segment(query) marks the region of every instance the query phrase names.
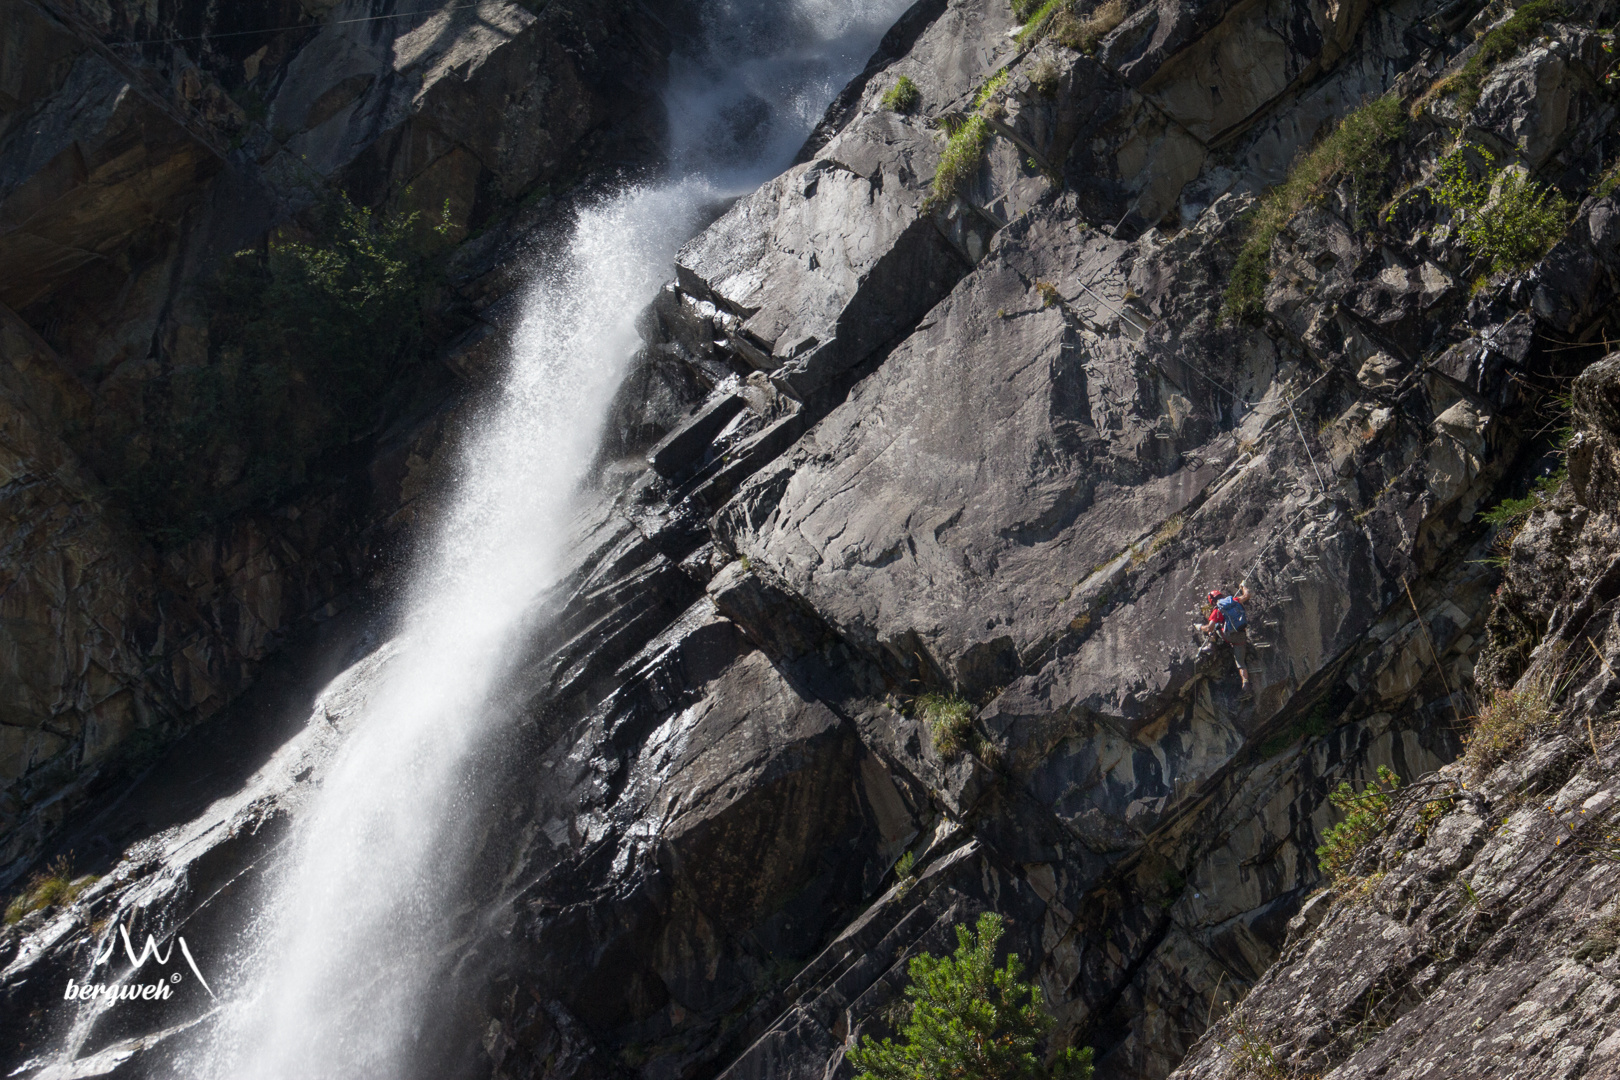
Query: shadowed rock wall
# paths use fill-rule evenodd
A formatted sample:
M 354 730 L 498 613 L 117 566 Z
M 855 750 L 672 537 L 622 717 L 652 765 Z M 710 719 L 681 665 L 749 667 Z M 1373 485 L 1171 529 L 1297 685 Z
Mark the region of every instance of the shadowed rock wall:
M 479 350 L 493 330 L 479 314 L 512 287 L 524 235 L 557 215 L 552 190 L 657 160 L 663 119 L 655 90 L 671 41 L 669 29 L 642 5 L 550 5 L 541 13 L 500 1 L 440 12 L 430 4 L 304 8 L 289 3 L 106 5 L 5 0 L 0 18 L 0 372 L 4 433 L 4 561 L 0 571 L 0 879 L 10 880 L 91 788 L 146 762 L 168 739 L 231 702 L 290 633 L 355 601 L 355 588 L 381 579 L 438 467 L 455 403 L 484 376 Z M 153 390 L 174 374 L 223 363 L 211 343 L 215 279 L 233 252 L 254 247 L 334 189 L 384 213 L 444 214 L 452 242 L 501 222 L 493 234 L 448 256 L 448 287 L 435 297 L 429 345 L 449 362 L 401 370 L 362 440 L 317 463 L 305 488 L 160 549 L 129 523 L 130 493 L 109 486 L 143 455 Z

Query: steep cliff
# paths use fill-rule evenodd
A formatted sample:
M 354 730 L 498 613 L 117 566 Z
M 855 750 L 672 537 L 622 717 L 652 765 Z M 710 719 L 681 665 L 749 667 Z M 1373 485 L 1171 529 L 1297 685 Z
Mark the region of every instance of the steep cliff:
M 1292 922 L 1289 947 L 1240 1005 L 1218 995 L 1210 1004 L 1219 1021 L 1172 1076 L 1436 1077 L 1490 1075 L 1596 1077 L 1612 1075 L 1620 1047 L 1613 1030 L 1617 914 L 1613 902 L 1620 837 L 1613 823 L 1616 575 L 1614 405 L 1620 386 L 1620 358 L 1591 365 L 1574 383 L 1570 479 L 1528 512 L 1507 549 L 1506 579 L 1493 606 L 1491 649 L 1502 656 L 1497 685 L 1482 687 L 1473 738 L 1465 757 L 1393 796 L 1377 834 L 1364 842 L 1336 886 L 1312 899 Z M 1529 626 L 1529 639 L 1503 629 Z
M 11 880 L 84 796 L 149 763 L 153 750 L 229 703 L 287 637 L 350 606 L 395 558 L 400 531 L 432 477 L 493 327 L 479 314 L 508 291 L 528 233 L 554 217 L 554 190 L 657 161 L 663 118 L 652 90 L 670 48 L 670 32 L 640 5 L 549 5 L 541 15 L 509 2 L 437 10 L 428 5 L 78 4 L 6 0 L 0 14 L 0 370 L 4 434 L 3 647 L 0 658 L 0 879 Z M 320 210 L 336 191 L 386 216 L 421 212 L 446 226 L 441 246 L 484 232 L 452 253 L 436 253 L 444 284 L 429 298 L 425 341 L 367 358 L 362 400 L 335 422 L 332 385 L 316 364 L 275 356 L 246 378 L 222 379 L 242 352 L 218 283 L 234 252 L 320 231 Z M 499 124 L 486 111 L 490 100 L 504 102 Z
M 1098 1048 L 1098 1076 L 1489 1075 L 1505 1046 L 1536 1045 L 1538 1075 L 1602 1075 L 1612 931 L 1596 905 L 1609 873 L 1550 841 L 1569 813 L 1608 807 L 1609 569 L 1615 478 L 1612 361 L 1575 381 L 1570 476 L 1506 548 L 1506 516 L 1482 514 L 1554 468 L 1567 381 L 1604 355 L 1619 287 L 1610 4 L 1156 2 L 1046 6 L 1021 25 L 1006 0 L 919 0 L 839 98 L 793 168 L 737 201 L 678 255 L 675 275 L 641 319 L 644 348 L 616 403 L 611 430 L 562 583 L 536 599 L 515 686 L 521 719 L 481 779 L 485 809 L 419 1052 L 421 1075 L 786 1078 L 852 1075 L 844 1048 L 891 1029 L 908 959 L 946 946 L 951 926 L 993 908 L 1059 1014 L 1059 1039 Z M 5 936 L 3 1036 L 23 1075 L 158 1075 L 216 1020 L 200 995 L 143 1012 L 59 1007 L 63 985 L 122 923 L 181 933 L 221 955 L 254 909 L 264 872 L 363 700 L 381 646 L 315 704 L 314 718 L 243 781 L 178 825 L 114 808 L 93 826 L 128 845 L 74 902 L 29 915 Z M 1315 853 L 1339 816 L 1328 793 L 1391 768 L 1416 793 L 1389 812 L 1389 833 L 1329 893 Z M 1557 671 L 1556 717 L 1464 788 L 1473 701 Z M 1190 626 L 1208 589 L 1245 580 L 1255 594 L 1246 698 L 1229 649 L 1201 650 Z M 281 142 L 332 169 L 376 176 L 316 126 Z M 884 103 L 901 75 L 919 91 L 914 108 Z

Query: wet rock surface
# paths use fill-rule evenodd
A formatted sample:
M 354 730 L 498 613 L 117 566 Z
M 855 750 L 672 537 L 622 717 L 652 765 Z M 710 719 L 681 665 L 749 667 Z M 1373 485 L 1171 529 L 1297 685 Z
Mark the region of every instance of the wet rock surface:
M 1616 361 L 1601 361 L 1615 303 L 1615 197 L 1594 195 L 1614 106 L 1588 32 L 1614 12 L 1596 3 L 1553 23 L 1488 79 L 1467 117 L 1444 95 L 1410 110 L 1504 11 L 1404 5 L 1139 5 L 1085 55 L 1050 39 L 1022 45 L 1000 0 L 952 0 L 915 6 L 790 170 L 739 201 L 679 254 L 674 278 L 641 319 L 645 347 L 615 406 L 607 446 L 563 582 L 535 602 L 508 736 L 421 1057 L 423 1076 L 847 1078 L 850 1040 L 888 1033 L 910 957 L 948 947 L 951 926 L 993 908 L 1059 1015 L 1059 1040 L 1097 1047 L 1100 1078 L 1235 1077 L 1264 1067 L 1346 1076 L 1484 1075 L 1508 1045 L 1546 1075 L 1605 1075 L 1612 945 L 1601 957 L 1610 869 L 1548 845 L 1570 813 L 1604 813 L 1611 640 Z M 315 703 L 311 723 L 194 819 L 147 830 L 73 906 L 29 916 L 0 939 L 8 1063 L 59 1076 L 74 1056 L 150 1076 L 210 1022 L 198 1002 L 142 1029 L 48 1007 L 121 919 L 228 947 L 231 920 L 252 909 L 253 883 L 353 712 L 356 678 L 391 655 L 382 644 Z M 1485 140 L 1576 197 L 1563 238 L 1526 267 L 1492 274 L 1420 192 L 1457 136 Z M 1391 213 L 1365 215 L 1351 183 L 1315 193 L 1277 234 L 1255 322 L 1221 313 L 1255 200 L 1350 109 L 1388 91 L 1411 118 L 1375 184 Z M 1470 701 L 1572 658 L 1562 718 L 1476 779 L 1457 762 Z M 1365 888 L 1327 896 L 1314 852 L 1337 817 L 1327 792 L 1386 765 L 1409 782 L 1388 836 L 1366 855 Z M 1480 514 L 1547 468 L 1547 403 L 1574 380 L 1568 480 L 1509 545 Z M 1201 649 L 1190 629 L 1206 590 L 1244 580 L 1254 592 L 1245 698 L 1229 648 Z M 998 72 L 984 158 L 949 198 L 930 198 L 945 139 L 924 120 L 967 115 Z M 333 61 L 330 88 L 303 105 L 303 138 L 358 117 L 377 88 Z M 942 754 L 914 701 L 925 690 L 960 697 L 974 714 L 963 748 Z M 886 111 L 880 97 L 901 73 L 920 84 L 919 114 Z M 534 35 L 533 14 L 501 8 L 499 34 Z

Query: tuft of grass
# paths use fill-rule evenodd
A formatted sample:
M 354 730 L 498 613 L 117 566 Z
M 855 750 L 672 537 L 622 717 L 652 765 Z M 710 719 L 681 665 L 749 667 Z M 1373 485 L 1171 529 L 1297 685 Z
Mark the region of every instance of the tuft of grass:
M 1602 174 L 1593 188 L 1592 194 L 1599 198 L 1608 197 L 1620 184 L 1620 161 L 1616 161 L 1607 171 Z
M 32 912 L 70 903 L 99 879 L 93 875 L 74 877 L 69 856 L 60 856 L 29 879 L 24 892 L 11 900 L 4 911 L 4 924 L 11 925 Z
M 1016 37 L 1017 43 L 1021 49 L 1033 44 L 1045 36 L 1054 17 L 1062 11 L 1068 10 L 1072 0 L 1046 0 L 1037 6 L 1032 4 L 1014 5 L 1015 16 L 1025 19 L 1025 24 Z M 1027 16 L 1018 15 L 1019 10 L 1026 10 L 1030 12 Z
M 997 94 L 1005 88 L 1010 78 L 1010 69 L 1003 69 L 987 80 L 980 88 L 974 98 L 970 107 L 972 111 L 978 112 L 990 104 Z
M 927 692 L 916 698 L 915 712 L 930 728 L 935 748 L 944 758 L 952 758 L 960 753 L 971 729 L 972 707 L 966 699 L 956 695 L 937 692 Z
M 1033 65 L 1028 75 L 1032 90 L 1046 98 L 1055 98 L 1059 90 L 1060 74 L 1057 64 L 1049 57 L 1044 57 Z
M 1221 1045 L 1233 1058 L 1243 1076 L 1267 1080 L 1287 1080 L 1288 1074 L 1279 1061 L 1273 1046 L 1243 1021 L 1235 1021 L 1230 1041 Z
M 1526 174 L 1496 166 L 1493 153 L 1477 145 L 1471 148 L 1484 160 L 1484 172 L 1476 179 L 1463 146 L 1443 157 L 1439 164 L 1434 199 L 1456 219 L 1458 235 L 1473 257 L 1488 259 L 1491 274 L 1523 270 L 1537 261 L 1562 237 L 1572 212 L 1571 204 L 1555 189 L 1532 180 Z
M 1610 914 L 1599 921 L 1573 953 L 1573 958 L 1579 961 L 1600 962 L 1620 949 L 1620 911 Z
M 1058 288 L 1053 282 L 1039 279 L 1034 287 L 1041 298 L 1043 308 L 1047 308 L 1061 304 L 1062 298 Z
M 1432 102 L 1443 96 L 1455 94 L 1460 112 L 1466 115 L 1477 102 L 1484 82 L 1492 70 L 1539 36 L 1543 25 L 1565 13 L 1562 5 L 1554 0 L 1533 0 L 1515 11 L 1511 17 L 1482 36 L 1478 49 L 1457 73 L 1438 79 L 1412 106 L 1411 115 L 1415 118 Z
M 1391 796 L 1399 787 L 1401 778 L 1386 766 L 1378 766 L 1376 781 L 1357 792 L 1348 781 L 1341 782 L 1337 790 L 1329 795 L 1331 805 L 1346 815 L 1342 821 L 1328 829 L 1317 852 L 1320 867 L 1328 876 L 1334 887 L 1341 887 L 1353 881 L 1352 872 L 1356 859 L 1388 824 L 1392 804 Z
M 1471 778 L 1479 779 L 1519 748 L 1530 735 L 1550 729 L 1560 719 L 1555 703 L 1560 689 L 1556 673 L 1549 667 L 1527 673 L 1513 688 L 1496 691 L 1490 700 L 1476 711 L 1463 759 Z
M 1282 228 L 1308 204 L 1326 196 L 1331 181 L 1340 176 L 1348 178 L 1357 207 L 1358 225 L 1363 217 L 1362 208 L 1371 202 L 1391 159 L 1385 146 L 1403 136 L 1407 122 L 1398 98 L 1388 94 L 1353 111 L 1318 146 L 1297 160 L 1286 180 L 1266 194 L 1251 214 L 1223 303 L 1222 316 L 1238 321 L 1256 322 L 1262 313 L 1265 288 L 1269 281 L 1269 262 L 1272 245 Z
M 931 193 L 925 203 L 924 210 L 931 209 L 954 199 L 962 186 L 970 181 L 979 168 L 992 134 L 989 124 L 982 116 L 974 115 L 956 126 L 942 154 L 932 185 Z
M 915 82 L 907 76 L 901 75 L 896 81 L 884 94 L 881 99 L 881 107 L 897 113 L 906 114 L 914 112 L 921 103 L 921 91 Z
M 1142 565 L 1178 536 L 1186 526 L 1183 514 L 1175 514 L 1163 522 L 1145 548 L 1133 551 L 1131 558 L 1132 568 Z
M 1050 26 L 1050 36 L 1061 45 L 1087 55 L 1093 53 L 1103 37 L 1120 25 L 1128 13 L 1124 0 L 1108 0 L 1087 15 L 1079 16 L 1068 7 L 1053 16 Z

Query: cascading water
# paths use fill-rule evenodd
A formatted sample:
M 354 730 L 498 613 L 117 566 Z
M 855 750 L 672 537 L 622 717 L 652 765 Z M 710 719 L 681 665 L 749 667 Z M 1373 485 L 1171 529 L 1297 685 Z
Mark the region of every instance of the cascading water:
M 555 577 L 570 511 L 594 452 L 607 404 L 636 343 L 633 319 L 669 275 L 672 256 L 719 198 L 740 193 L 785 166 L 835 93 L 856 72 L 908 0 L 730 0 L 705 7 L 701 45 L 673 61 L 669 94 L 672 179 L 630 189 L 579 213 L 567 251 L 532 287 L 500 396 L 466 453 L 456 499 L 418 571 L 403 634 L 350 676 L 349 696 L 365 700 L 276 869 L 267 911 L 259 920 L 206 1054 L 179 1070 L 188 1077 L 299 1080 L 403 1076 L 450 919 L 447 912 L 480 804 L 474 779 L 480 755 L 500 753 L 498 692 L 509 673 L 526 610 Z

